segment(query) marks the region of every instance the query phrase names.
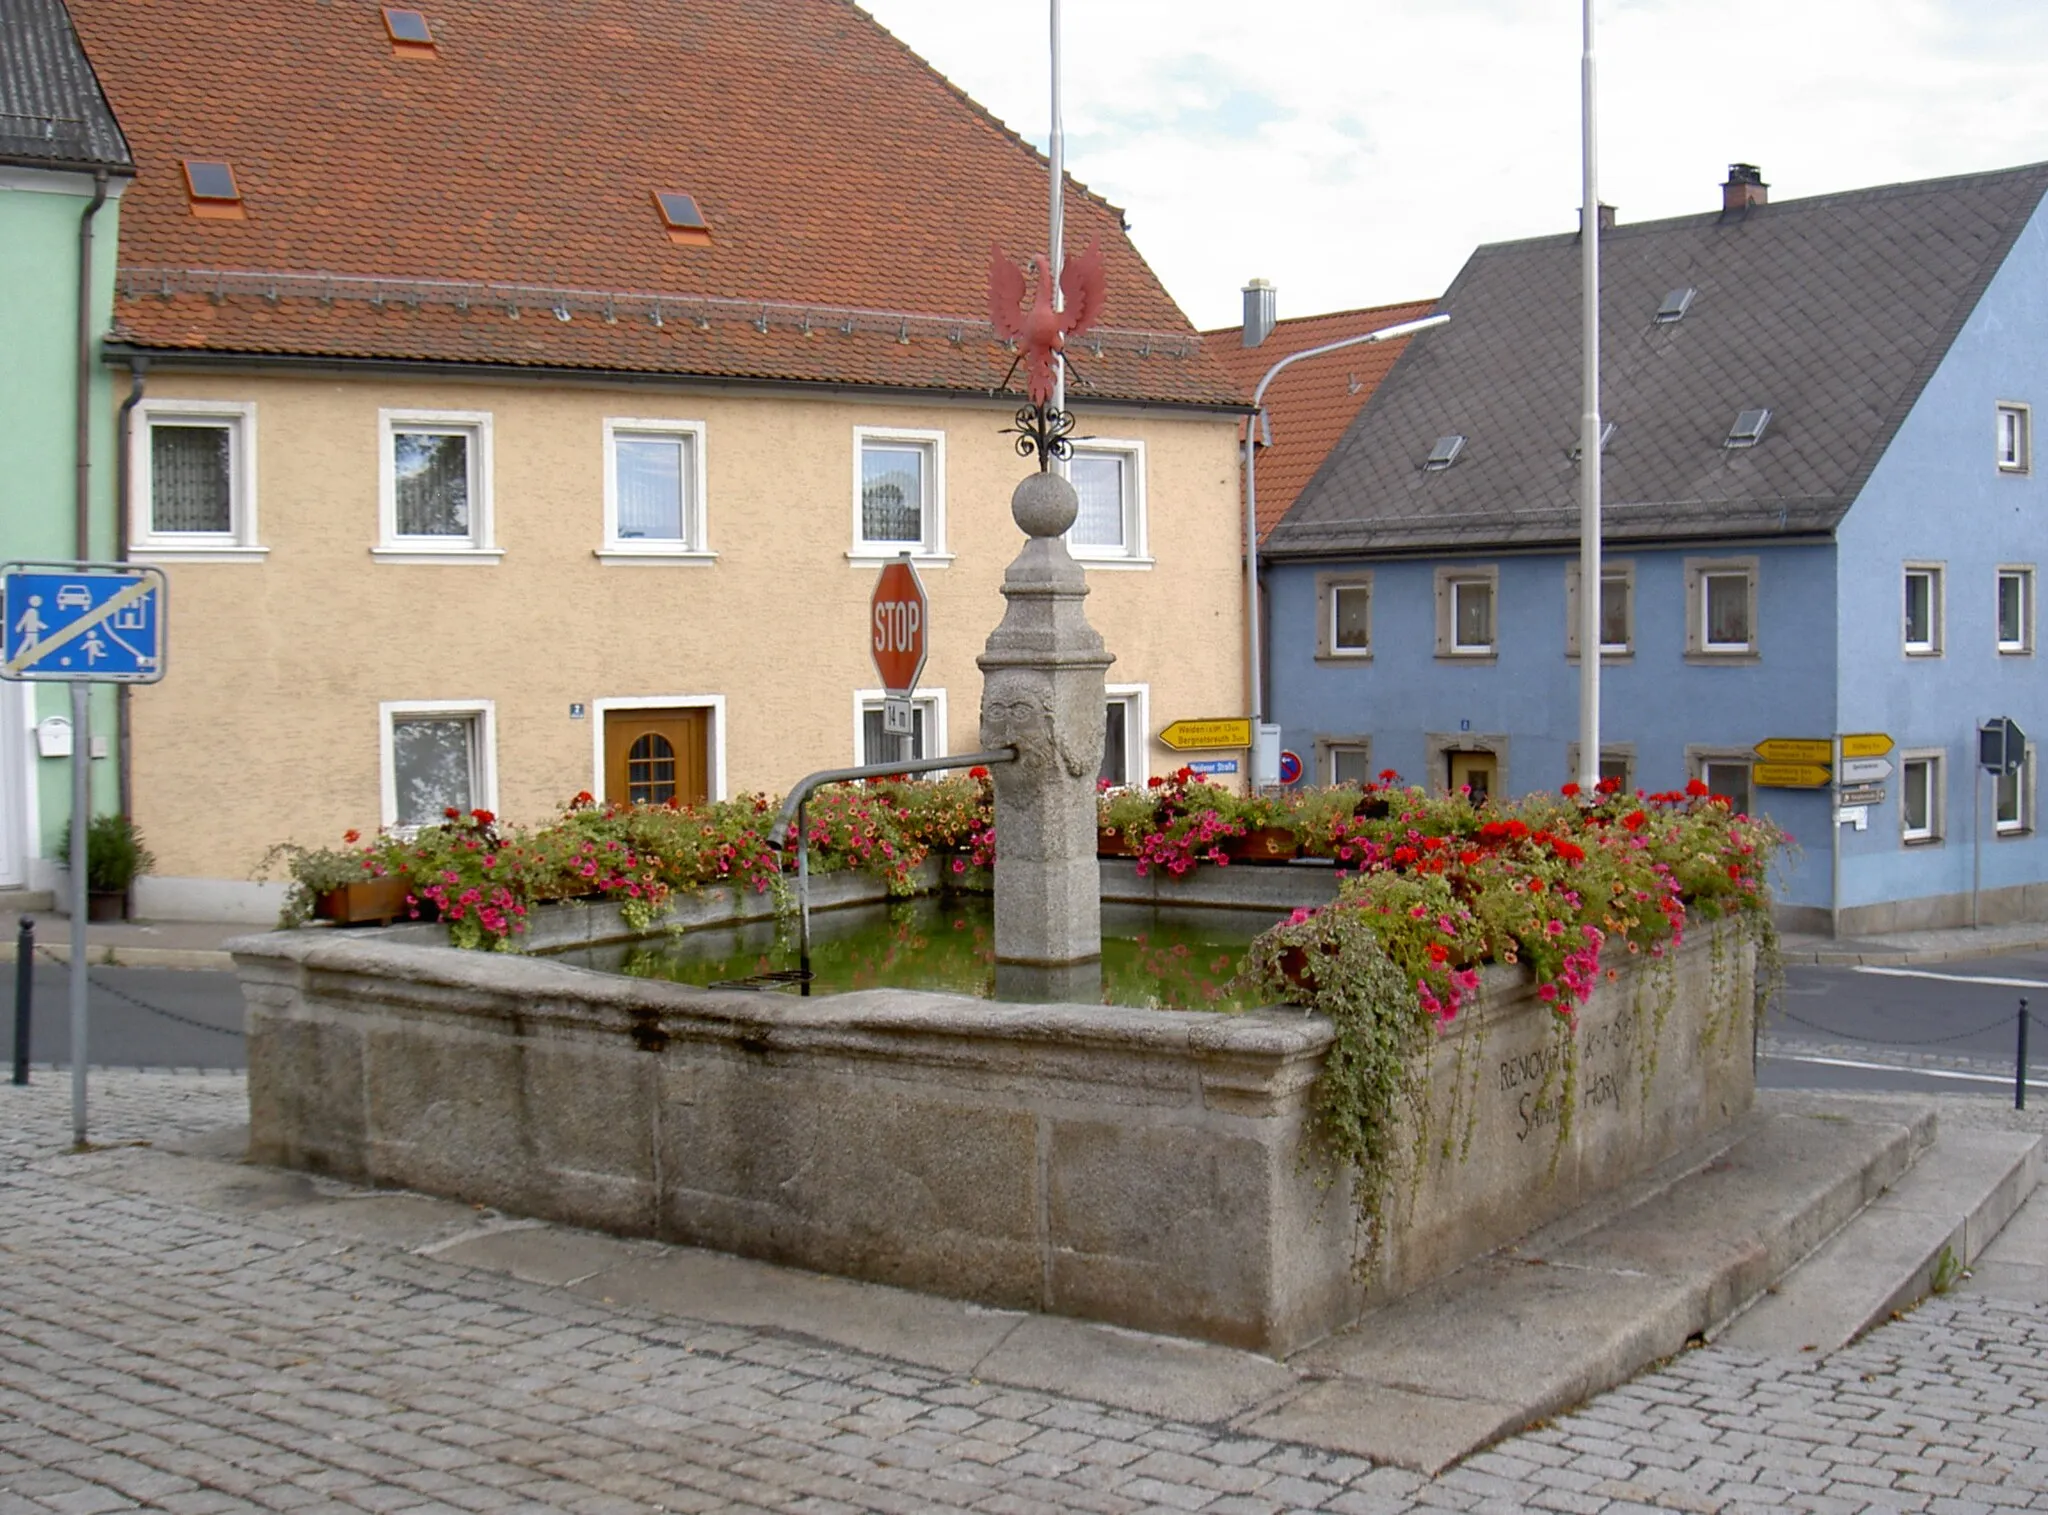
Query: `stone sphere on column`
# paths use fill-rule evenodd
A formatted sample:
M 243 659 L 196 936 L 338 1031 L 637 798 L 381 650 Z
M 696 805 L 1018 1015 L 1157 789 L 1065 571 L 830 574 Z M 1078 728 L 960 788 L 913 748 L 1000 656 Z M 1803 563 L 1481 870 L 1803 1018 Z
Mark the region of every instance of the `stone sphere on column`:
M 1027 475 L 1013 491 L 1012 510 L 1014 520 L 1027 535 L 1037 538 L 1049 538 L 1061 536 L 1074 522 L 1078 513 L 1078 496 L 1070 482 L 1056 473 L 1046 470 Z

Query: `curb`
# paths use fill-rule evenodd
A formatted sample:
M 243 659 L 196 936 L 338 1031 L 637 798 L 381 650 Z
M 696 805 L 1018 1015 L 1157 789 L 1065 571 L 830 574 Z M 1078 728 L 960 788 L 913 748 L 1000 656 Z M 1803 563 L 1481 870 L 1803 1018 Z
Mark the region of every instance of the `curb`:
M 164 969 L 232 972 L 235 964 L 231 953 L 215 949 L 136 947 L 105 944 L 88 944 L 88 966 L 113 967 L 146 967 Z M 70 960 L 69 942 L 40 945 L 39 949 L 50 959 L 67 964 Z M 9 942 L 0 945 L 0 963 L 12 964 L 16 959 L 15 945 Z
M 1980 942 L 1961 946 L 1912 949 L 1884 949 L 1861 951 L 1833 948 L 1799 950 L 1782 953 L 1782 961 L 1792 965 L 1845 967 L 1862 966 L 1902 966 L 1920 963 L 1939 963 L 2048 949 L 2048 932 L 2038 936 L 2004 941 L 1991 946 Z

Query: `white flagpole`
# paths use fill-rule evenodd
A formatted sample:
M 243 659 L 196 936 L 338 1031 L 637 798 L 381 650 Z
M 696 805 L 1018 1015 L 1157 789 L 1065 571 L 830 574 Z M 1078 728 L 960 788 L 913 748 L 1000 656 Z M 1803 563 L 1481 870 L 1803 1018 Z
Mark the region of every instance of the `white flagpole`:
M 1583 208 L 1582 214 L 1583 392 L 1580 451 L 1581 485 L 1579 647 L 1581 669 L 1578 778 L 1583 793 L 1590 797 L 1598 783 L 1600 762 L 1600 717 L 1602 548 L 1601 537 L 1601 419 L 1599 401 L 1599 207 L 1596 170 L 1595 71 L 1593 0 L 1583 0 L 1582 113 Z
M 1051 300 L 1054 311 L 1063 309 L 1063 297 L 1059 282 L 1063 266 L 1063 202 L 1064 146 L 1061 101 L 1061 21 L 1060 0 L 1050 0 L 1050 73 L 1051 83 L 1049 157 L 1049 267 L 1042 276 L 1051 282 Z M 1053 409 L 1064 410 L 1066 375 L 1063 358 L 1055 357 Z

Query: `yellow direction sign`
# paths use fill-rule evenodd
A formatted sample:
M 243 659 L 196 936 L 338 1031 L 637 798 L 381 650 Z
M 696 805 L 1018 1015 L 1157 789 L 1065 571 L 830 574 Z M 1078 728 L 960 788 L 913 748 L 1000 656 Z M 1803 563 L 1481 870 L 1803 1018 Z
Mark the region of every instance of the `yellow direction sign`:
M 1847 759 L 1884 757 L 1893 750 L 1894 742 L 1890 736 L 1882 733 L 1865 733 L 1861 734 L 1846 734 L 1841 737 L 1842 756 Z
M 1252 741 L 1252 722 L 1247 718 L 1212 718 L 1208 719 L 1175 721 L 1159 732 L 1159 741 L 1175 750 L 1237 749 L 1250 748 Z
M 1769 761 L 1756 764 L 1752 769 L 1752 782 L 1759 787 L 1796 788 L 1820 788 L 1828 785 L 1831 777 L 1831 768 L 1823 763 Z
M 1834 757 L 1833 745 L 1830 739 L 1771 738 L 1757 743 L 1753 749 L 1756 755 L 1765 764 L 1830 764 Z M 1803 781 L 1790 787 L 1805 787 Z M 1759 784 L 1770 781 L 1758 779 Z

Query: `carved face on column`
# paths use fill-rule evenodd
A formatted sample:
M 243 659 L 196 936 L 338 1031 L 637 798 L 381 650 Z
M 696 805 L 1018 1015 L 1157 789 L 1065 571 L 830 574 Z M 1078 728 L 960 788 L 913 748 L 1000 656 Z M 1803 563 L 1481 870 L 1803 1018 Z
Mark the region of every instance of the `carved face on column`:
M 1021 765 L 1042 770 L 1055 756 L 1053 720 L 1050 697 L 1035 679 L 993 676 L 986 681 L 981 714 L 981 743 L 986 747 L 1016 746 Z

